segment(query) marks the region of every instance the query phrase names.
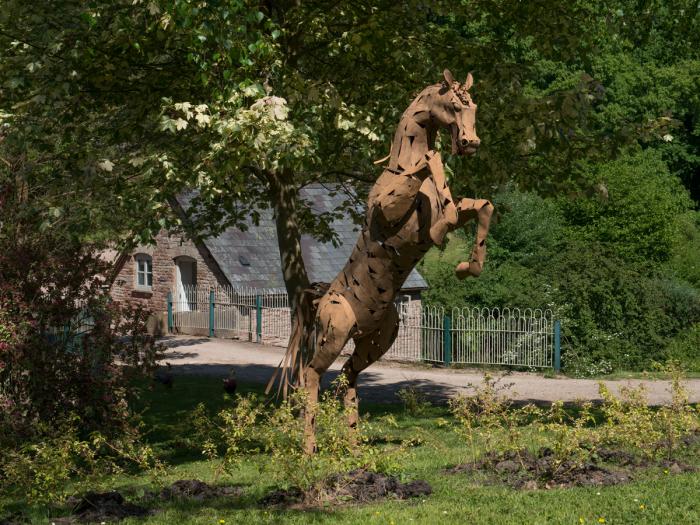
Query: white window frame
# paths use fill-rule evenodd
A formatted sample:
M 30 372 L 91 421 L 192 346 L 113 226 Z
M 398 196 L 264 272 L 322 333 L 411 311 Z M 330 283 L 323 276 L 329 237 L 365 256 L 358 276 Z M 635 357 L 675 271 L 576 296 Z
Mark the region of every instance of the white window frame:
M 147 254 L 137 254 L 134 256 L 135 266 L 135 271 L 134 284 L 136 290 L 148 291 L 152 291 L 153 281 L 153 268 L 152 257 Z M 142 279 L 143 284 L 140 283 Z

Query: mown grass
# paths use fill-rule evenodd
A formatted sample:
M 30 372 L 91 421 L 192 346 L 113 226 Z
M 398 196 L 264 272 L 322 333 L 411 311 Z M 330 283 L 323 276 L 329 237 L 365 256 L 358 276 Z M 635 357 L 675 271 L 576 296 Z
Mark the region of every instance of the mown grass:
M 423 443 L 413 448 L 400 469 L 405 480 L 424 479 L 432 485 L 434 493 L 427 498 L 402 501 L 386 501 L 365 505 L 336 506 L 307 510 L 273 510 L 260 507 L 256 501 L 274 487 L 260 468 L 266 458 L 254 454 L 243 462 L 233 478 L 215 478 L 216 462 L 204 461 L 189 438 L 188 414 L 201 401 L 213 411 L 224 407 L 229 401 L 224 397 L 219 380 L 208 377 L 178 377 L 172 390 L 159 387 L 147 395 L 144 417 L 149 430 L 147 438 L 159 455 L 169 463 L 165 482 L 195 478 L 212 483 L 240 485 L 245 491 L 241 498 L 223 498 L 201 502 L 156 502 L 159 512 L 148 518 L 123 520 L 124 524 L 200 524 L 205 525 L 259 523 L 345 523 L 352 524 L 447 523 L 506 524 L 573 523 L 700 523 L 700 474 L 665 474 L 660 467 L 635 475 L 635 482 L 617 487 L 519 491 L 500 486 L 483 485 L 463 474 L 446 474 L 444 469 L 469 460 L 471 453 L 451 426 L 454 421 L 446 408 L 432 407 L 419 417 L 407 415 L 401 405 L 362 404 L 362 411 L 371 419 L 392 413 L 399 425 L 388 433 L 397 440 L 411 436 L 421 436 Z M 98 489 L 115 489 L 135 499 L 152 488 L 148 475 L 140 474 L 103 480 Z M 29 509 L 33 523 L 51 523 L 47 509 Z M 240 391 L 259 391 L 257 387 L 242 385 Z

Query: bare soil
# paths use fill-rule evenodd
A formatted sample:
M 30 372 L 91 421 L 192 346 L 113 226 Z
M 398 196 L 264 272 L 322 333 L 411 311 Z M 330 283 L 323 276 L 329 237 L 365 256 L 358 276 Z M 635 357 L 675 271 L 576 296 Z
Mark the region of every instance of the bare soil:
M 375 501 L 382 499 L 406 499 L 416 497 L 426 496 L 432 493 L 432 489 L 427 482 L 420 480 L 402 484 L 396 477 L 367 471 L 362 469 L 358 469 L 345 474 L 334 475 L 323 482 L 320 487 L 304 492 L 297 488 L 272 491 L 260 500 L 261 505 L 267 507 L 309 507 L 324 503 L 363 503 Z
M 653 461 L 619 450 L 602 449 L 597 451 L 596 459 L 582 463 L 569 461 L 559 462 L 554 456 L 551 450 L 544 448 L 534 454 L 528 451 L 515 452 L 504 455 L 490 455 L 475 462 L 455 466 L 446 471 L 451 474 L 466 473 L 482 473 L 485 477 L 485 482 L 491 484 L 497 483 L 504 484 L 516 489 L 525 490 L 564 488 L 579 486 L 606 486 L 622 484 L 632 481 L 635 471 L 656 467 L 664 468 L 667 473 L 673 474 L 698 471 L 696 467 L 674 460 Z
M 72 510 L 70 516 L 50 520 L 57 525 L 70 525 L 78 523 L 91 523 L 116 522 L 129 517 L 142 517 L 156 513 L 158 509 L 149 509 L 125 500 L 124 496 L 116 491 L 102 493 L 90 492 L 81 497 L 71 498 L 66 502 Z M 179 480 L 158 492 L 151 492 L 142 498 L 141 503 L 151 503 L 159 501 L 186 500 L 202 501 L 207 499 L 226 496 L 233 497 L 240 496 L 242 492 L 241 487 L 219 487 L 213 486 L 199 480 Z M 13 525 L 13 522 L 2 522 L 0 525 Z
M 90 492 L 79 498 L 71 498 L 66 502 L 73 508 L 70 517 L 52 519 L 51 521 L 57 525 L 66 525 L 76 523 L 97 523 L 118 521 L 128 517 L 143 517 L 152 514 L 152 510 L 126 501 L 122 495 L 116 491 L 102 493 Z
M 173 483 L 171 486 L 163 488 L 159 494 L 160 499 L 164 500 L 183 499 L 190 499 L 200 501 L 212 498 L 230 496 L 240 496 L 243 491 L 240 487 L 235 487 L 227 486 L 219 487 L 213 486 L 199 480 L 180 480 Z

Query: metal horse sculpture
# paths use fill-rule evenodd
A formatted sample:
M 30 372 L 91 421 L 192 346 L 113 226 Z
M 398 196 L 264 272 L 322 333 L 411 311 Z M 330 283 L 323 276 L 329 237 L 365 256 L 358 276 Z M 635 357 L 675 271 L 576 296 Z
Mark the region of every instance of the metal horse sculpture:
M 451 132 L 453 154 L 473 155 L 481 144 L 475 129 L 476 107 L 468 91 L 474 81 L 470 73 L 463 84 L 456 82 L 449 71 L 445 69 L 443 82 L 428 87 L 421 92 L 404 112 L 394 137 L 389 157 L 378 162 L 389 161 L 369 194 L 366 218 L 361 233 L 348 262 L 332 283 L 316 285 L 304 294 L 295 319 L 295 325 L 285 358 L 279 367 L 288 374 L 280 380 L 285 390 L 293 380 L 291 370 L 296 377 L 296 386 L 305 388 L 308 394 L 305 412 L 305 451 L 312 454 L 316 449 L 315 418 L 321 377 L 338 356 L 349 338 L 354 338 L 355 350 L 342 369 L 347 381 L 344 402 L 349 411 L 349 425 L 356 426 L 358 419 L 357 379 L 359 373 L 381 357 L 392 345 L 398 333 L 398 316 L 394 301 L 407 276 L 430 248 L 443 243 L 446 234 L 473 219 L 478 221 L 476 240 L 470 259 L 456 266 L 457 277 L 479 276 L 484 264 L 485 244 L 493 208 L 489 201 L 464 198 L 455 202 L 447 185 L 440 154 L 433 150 L 435 138 L 441 127 Z

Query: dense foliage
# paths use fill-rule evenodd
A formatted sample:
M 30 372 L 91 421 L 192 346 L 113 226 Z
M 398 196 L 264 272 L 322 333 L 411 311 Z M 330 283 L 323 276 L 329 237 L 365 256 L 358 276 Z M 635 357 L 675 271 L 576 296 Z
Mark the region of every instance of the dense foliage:
M 649 151 L 594 167 L 597 175 L 606 181 L 607 197 L 545 198 L 512 187 L 498 194 L 494 200 L 501 217 L 491 231 L 487 269 L 478 280 L 460 282 L 452 274 L 453 265 L 463 258 L 469 247 L 465 236 L 453 236 L 446 250 L 429 254 L 421 269 L 432 285 L 426 297 L 429 301 L 450 306 L 475 305 L 550 309 L 562 322 L 564 337 L 564 366 L 570 373 L 588 375 L 610 372 L 614 369 L 648 369 L 652 362 L 675 358 L 697 371 L 700 364 L 697 341 L 698 326 L 700 322 L 700 292 L 696 279 L 698 251 L 688 234 L 697 235 L 697 213 L 678 179 L 670 173 L 657 153 Z
M 512 47 L 507 55 L 492 35 L 491 63 L 501 63 L 503 55 L 513 57 L 524 100 L 541 101 L 573 85 L 576 72 L 583 73 L 592 83 L 582 106 L 565 99 L 549 105 L 562 110 L 549 129 L 544 114 L 537 123 L 523 120 L 520 146 L 515 140 L 504 143 L 500 130 L 494 137 L 482 115 L 489 96 L 483 92 L 479 121 L 484 149 L 470 166 L 469 188 L 494 198 L 498 216 L 489 245 L 488 268 L 477 282 L 459 283 L 452 275 L 452 267 L 469 250 L 460 235 L 454 236 L 445 250 L 431 254 L 422 268 L 431 286 L 427 300 L 449 305 L 477 305 L 551 308 L 563 322 L 565 365 L 572 374 L 594 374 L 619 369 L 644 369 L 653 361 L 677 357 L 696 371 L 700 365 L 698 334 L 700 310 L 698 223 L 700 118 L 700 57 L 696 41 L 700 19 L 697 5 L 677 1 L 672 4 L 612 2 L 594 5 L 582 2 L 570 4 L 562 17 L 541 14 L 551 35 L 542 40 L 523 38 L 520 22 L 506 18 L 497 24 L 509 24 L 507 41 Z M 492 142 L 498 149 L 497 160 L 510 164 L 512 185 L 504 187 L 488 163 L 492 161 Z M 538 13 L 537 4 L 528 3 L 524 19 Z M 574 40 L 572 56 L 558 42 Z M 574 36 L 561 29 L 566 24 L 582 32 Z M 580 23 L 568 17 L 585 12 L 588 16 Z
M 0 12 L 0 185 L 18 184 L 23 198 L 20 214 L 37 218 L 34 226 L 60 240 L 96 247 L 147 242 L 162 228 L 185 229 L 192 235 L 212 233 L 228 224 L 241 224 L 263 207 L 275 210 L 285 280 L 293 302 L 308 281 L 298 239 L 304 230 L 326 239 L 334 237 L 329 224 L 334 215 L 351 213 L 353 203 L 318 218 L 299 199 L 298 189 L 309 182 L 342 182 L 362 196 L 378 173 L 370 161 L 385 155 L 399 115 L 417 91 L 439 79 L 445 66 L 461 77 L 473 69 L 482 148 L 474 159 L 447 158 L 453 194 L 502 199 L 503 224 L 496 228 L 490 268 L 479 283 L 455 288 L 447 268 L 425 268 L 440 301 L 537 306 L 551 303 L 562 309 L 571 350 L 602 366 L 637 367 L 665 352 L 690 353 L 697 338 L 695 298 L 700 277 L 698 219 L 690 210 L 700 195 L 700 14 L 695 1 L 578 0 L 565 2 L 501 0 L 313 2 L 229 0 L 202 3 L 183 0 L 47 0 L 40 2 L 7 0 Z M 167 204 L 177 193 L 197 189 L 189 219 L 183 223 Z M 506 200 L 518 200 L 517 191 L 535 191 L 546 199 L 508 209 Z M 507 227 L 507 214 L 523 213 Z M 514 225 L 526 222 L 533 226 L 527 231 Z M 4 208 L 0 222 L 12 218 Z
M 139 445 L 138 422 L 132 404 L 139 391 L 134 385 L 135 378 L 151 375 L 156 365 L 160 346 L 146 331 L 147 311 L 110 301 L 104 285 L 110 268 L 99 256 L 95 245 L 83 243 L 62 233 L 62 228 L 42 228 L 43 218 L 25 205 L 30 197 L 25 185 L 15 179 L 0 180 L 1 212 L 0 221 L 0 386 L 0 496 L 19 493 L 31 500 L 48 501 L 61 498 L 65 493 L 65 484 L 75 473 L 104 475 L 105 471 L 114 472 L 126 460 L 143 465 L 150 463 L 150 452 Z

